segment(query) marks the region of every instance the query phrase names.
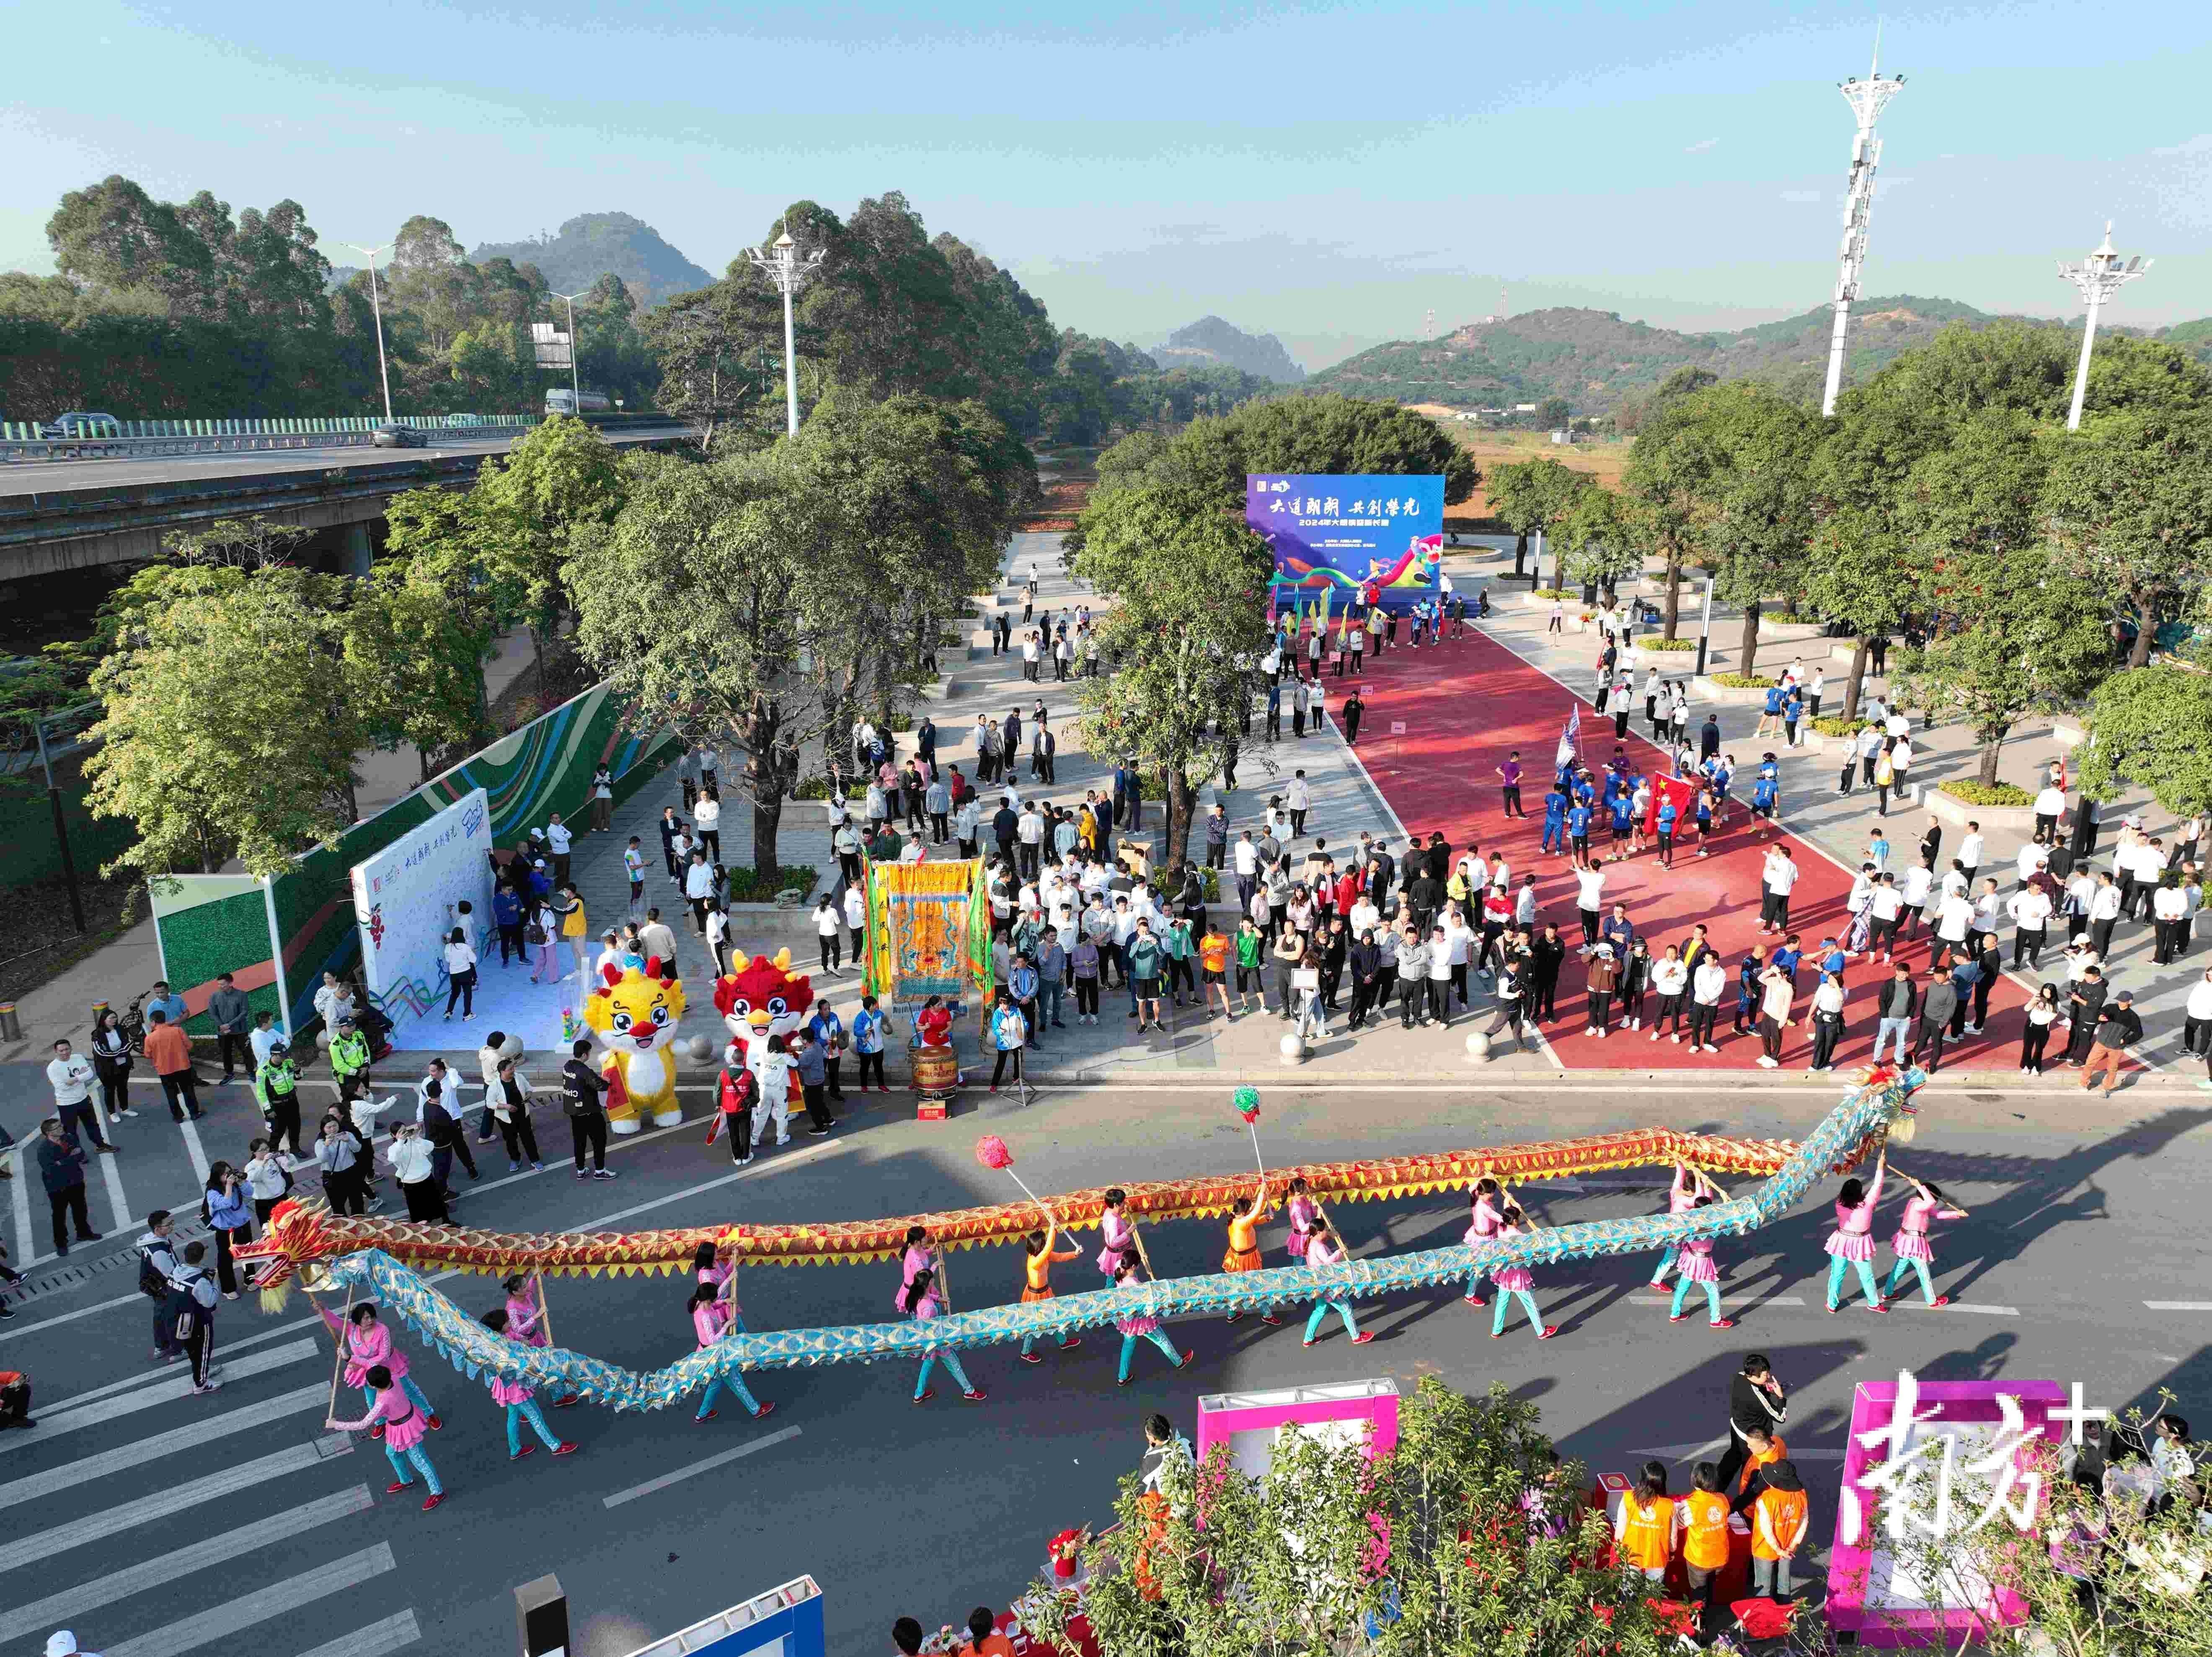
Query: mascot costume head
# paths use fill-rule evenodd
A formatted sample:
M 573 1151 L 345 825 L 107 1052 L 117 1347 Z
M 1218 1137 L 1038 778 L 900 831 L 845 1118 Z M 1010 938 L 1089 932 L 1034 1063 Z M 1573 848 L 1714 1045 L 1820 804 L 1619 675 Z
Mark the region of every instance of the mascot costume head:
M 782 949 L 772 958 L 765 955 L 748 956 L 741 950 L 732 950 L 732 972 L 718 979 L 714 993 L 714 1004 L 730 1031 L 738 1059 L 763 1049 L 769 1035 L 791 1034 L 806 1022 L 815 995 L 808 976 L 792 974 L 790 950 Z
M 681 980 L 662 975 L 662 962 L 655 956 L 641 971 L 635 967 L 619 971 L 611 964 L 601 968 L 602 983 L 585 1005 L 584 1021 L 600 1049 L 601 1066 L 618 1083 L 608 1096 L 607 1114 L 611 1128 L 617 1134 L 635 1133 L 647 1114 L 659 1126 L 674 1126 L 683 1120 L 677 1096 L 674 1042 L 686 1005 Z

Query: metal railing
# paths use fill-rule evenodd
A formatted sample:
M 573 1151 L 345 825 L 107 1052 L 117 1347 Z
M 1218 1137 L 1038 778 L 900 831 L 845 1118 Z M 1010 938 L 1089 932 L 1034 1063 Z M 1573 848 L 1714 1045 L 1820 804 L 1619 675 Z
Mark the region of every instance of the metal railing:
M 0 422 L 0 460 L 16 461 L 144 458 L 182 454 L 268 452 L 373 446 L 374 431 L 382 420 L 347 418 L 327 420 L 183 420 L 119 422 L 125 434 L 118 437 L 46 438 L 36 422 Z M 543 422 L 539 416 L 460 416 L 399 417 L 395 422 L 425 433 L 433 446 L 512 438 Z M 664 416 L 641 414 L 586 417 L 590 425 L 613 431 L 683 423 Z

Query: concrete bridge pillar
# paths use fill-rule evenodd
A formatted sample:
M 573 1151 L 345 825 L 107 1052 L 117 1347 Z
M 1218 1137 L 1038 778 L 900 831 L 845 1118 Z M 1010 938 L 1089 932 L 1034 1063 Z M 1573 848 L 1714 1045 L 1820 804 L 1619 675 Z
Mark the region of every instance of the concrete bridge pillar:
M 364 520 L 343 525 L 343 539 L 340 557 L 340 572 L 353 577 L 365 579 L 370 574 L 373 557 L 371 525 Z

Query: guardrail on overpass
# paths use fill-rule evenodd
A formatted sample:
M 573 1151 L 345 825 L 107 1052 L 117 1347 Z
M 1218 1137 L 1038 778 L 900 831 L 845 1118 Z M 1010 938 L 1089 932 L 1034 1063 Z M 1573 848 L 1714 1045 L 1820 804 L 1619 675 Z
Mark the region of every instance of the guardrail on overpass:
M 222 419 L 123 422 L 121 438 L 45 439 L 37 423 L 0 422 L 0 460 L 16 461 L 137 458 L 180 454 L 239 452 L 373 446 L 374 428 L 386 422 L 373 417 L 334 417 L 327 419 Z M 437 439 L 462 442 L 511 437 L 543 422 L 542 416 L 431 416 L 396 419 Z M 588 424 L 611 431 L 670 424 L 668 416 L 654 414 L 585 416 Z

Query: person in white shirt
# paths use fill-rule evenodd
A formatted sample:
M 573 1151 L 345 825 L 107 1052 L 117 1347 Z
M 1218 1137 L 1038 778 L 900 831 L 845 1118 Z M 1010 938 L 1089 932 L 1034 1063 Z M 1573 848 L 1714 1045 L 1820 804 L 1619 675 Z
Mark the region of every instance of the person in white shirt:
M 2026 886 L 2009 899 L 2005 906 L 2016 928 L 2011 963 L 2016 970 L 2025 962 L 2032 971 L 2039 965 L 2039 955 L 2046 941 L 2048 924 L 2053 909 L 2050 900 L 2039 889 Z
M 1938 964 L 1950 953 L 1963 952 L 1967 936 L 1972 928 L 1974 913 L 1973 905 L 1959 892 L 1947 890 L 1941 900 L 1934 930 L 1939 946 L 1936 953 Z
M 543 834 L 552 858 L 554 883 L 556 888 L 569 883 L 573 836 L 558 813 L 553 813 Z
M 660 912 L 657 907 L 648 909 L 647 920 L 638 932 L 638 942 L 642 951 L 648 959 L 657 959 L 665 965 L 675 962 L 677 956 L 677 940 L 674 933 L 660 918 Z M 711 943 L 714 937 L 713 917 L 714 911 L 710 910 L 708 936 Z
M 1692 975 L 1692 1049 L 1717 1053 L 1720 1050 L 1712 1039 L 1719 1004 L 1729 986 L 1729 974 L 1713 951 L 1702 953 Z
M 321 986 L 314 992 L 313 1005 L 326 1030 L 334 1034 L 341 1023 L 355 1017 L 355 1004 L 350 984 L 332 973 L 325 971 Z
M 848 934 L 849 952 L 856 964 L 861 961 L 866 923 L 866 900 L 860 887 L 854 883 L 848 883 L 843 900 L 843 914 Z
M 75 1052 L 70 1042 L 64 1038 L 54 1042 L 46 1071 L 65 1137 L 87 1137 L 97 1150 L 113 1155 L 113 1149 L 105 1139 L 98 1113 L 90 1101 L 98 1071 L 88 1055 Z M 56 1226 L 62 1223 L 57 1209 Z
M 458 926 L 453 929 L 442 952 L 448 977 L 448 998 L 443 1022 L 451 1022 L 455 1004 L 462 1005 L 464 1023 L 473 1019 L 473 992 L 477 980 L 476 952 L 467 941 L 465 931 Z
M 1984 859 L 1985 842 L 1978 822 L 1969 821 L 1967 831 L 1960 844 L 1956 861 L 1963 869 L 1971 885 Z
M 1289 814 L 1291 839 L 1304 837 L 1306 817 L 1310 807 L 1310 790 L 1303 770 L 1296 773 L 1285 789 L 1285 805 Z
M 2100 958 L 2110 956 L 2112 932 L 2122 911 L 2123 901 L 2121 892 L 2108 873 L 2099 873 L 2090 897 L 2088 911 L 2089 934 Z
M 1767 851 L 1762 871 L 1763 899 L 1760 932 L 1784 932 L 1788 930 L 1790 895 L 1802 872 L 1786 845 L 1777 845 Z
M 1942 894 L 1944 897 L 1967 893 L 1970 889 L 1970 883 L 1967 876 L 1958 859 L 1954 859 L 1951 867 L 1944 871 L 1939 882 Z
M 981 808 L 979 798 L 971 792 L 963 802 L 955 814 L 953 825 L 956 837 L 958 841 L 960 855 L 963 858 L 972 858 L 975 854 Z
M 1680 959 L 1678 946 L 1668 945 L 1663 957 L 1653 962 L 1650 969 L 1651 987 L 1658 997 L 1657 1011 L 1649 1039 L 1653 1042 L 1659 1041 L 1662 1025 L 1672 1019 L 1672 1041 L 1680 1044 L 1684 1012 L 1683 1004 L 1692 973 L 1689 965 Z
M 2184 1048 L 2186 1053 L 2207 1059 L 2208 1079 L 2197 1083 L 2199 1089 L 2212 1092 L 2212 966 L 2208 966 L 2190 990 L 2185 1005 Z
M 719 831 L 720 804 L 717 793 L 707 790 L 699 797 L 693 808 L 693 822 L 700 841 L 708 852 L 710 861 L 721 861 Z
M 714 892 L 713 871 L 703 852 L 695 851 L 684 870 L 684 894 L 694 913 L 696 934 L 703 937 L 705 930 L 705 915 L 708 903 Z
M 1904 895 L 1893 877 L 1885 874 L 1876 876 L 1867 895 L 1868 928 L 1867 953 L 1871 956 L 1879 949 L 1884 962 L 1892 958 L 1899 918 L 1904 909 Z
M 604 981 L 606 970 L 611 967 L 618 977 L 622 971 L 623 951 L 618 933 L 611 930 L 603 934 L 601 950 L 593 963 L 592 975 L 595 980 Z
M 1906 869 L 1900 884 L 1904 922 L 1902 934 L 1908 938 L 1915 935 L 1935 883 L 1933 871 L 1923 864 Z
M 1586 952 L 1594 947 L 1598 938 L 1602 907 L 1602 894 L 1605 883 L 1605 872 L 1601 866 L 1574 870 L 1577 885 L 1577 907 L 1583 927 L 1583 949 Z
M 2048 867 L 2049 852 L 2047 848 L 2031 840 L 2022 843 L 2015 860 L 2016 877 L 2021 885 L 2027 885 L 2039 869 Z
M 1044 824 L 1042 816 L 1033 804 L 1023 807 L 1017 822 L 1018 854 L 1021 876 L 1034 878 L 1039 871 Z
M 1538 914 L 1536 891 L 1537 877 L 1532 874 L 1526 877 L 1516 896 L 1515 911 L 1516 926 L 1525 929 L 1533 927 Z
M 2186 944 L 2190 914 L 2192 906 L 2188 894 L 2178 884 L 2159 886 L 2153 895 L 2152 906 L 2156 939 L 2153 964 L 2169 964 Z
M 2065 793 L 2052 783 L 2047 782 L 2036 794 L 2033 803 L 2035 822 L 2033 839 L 2036 843 L 2047 845 L 2055 842 L 2058 822 L 2065 810 Z
M 1813 1053 L 1807 1074 L 1820 1074 L 1832 1071 L 1833 1051 L 1842 1033 L 1845 990 L 1839 975 L 1824 973 L 1813 994 L 1811 1015 Z
M 820 969 L 826 974 L 835 974 L 842 969 L 841 927 L 842 916 L 830 893 L 826 890 L 820 895 L 811 917 L 817 937 Z

